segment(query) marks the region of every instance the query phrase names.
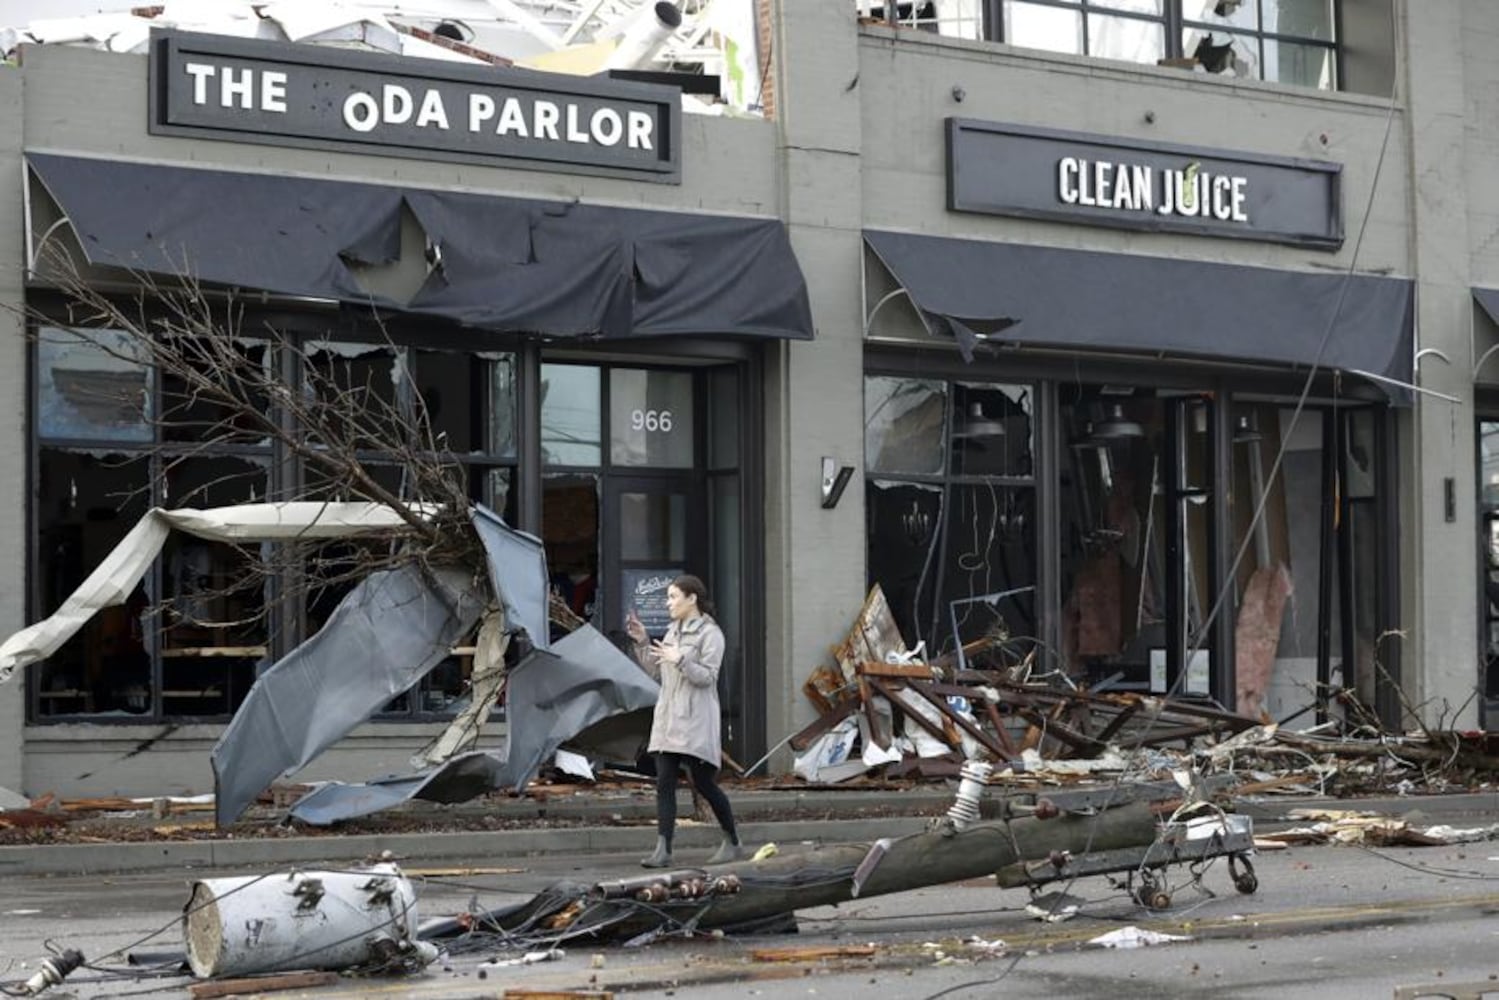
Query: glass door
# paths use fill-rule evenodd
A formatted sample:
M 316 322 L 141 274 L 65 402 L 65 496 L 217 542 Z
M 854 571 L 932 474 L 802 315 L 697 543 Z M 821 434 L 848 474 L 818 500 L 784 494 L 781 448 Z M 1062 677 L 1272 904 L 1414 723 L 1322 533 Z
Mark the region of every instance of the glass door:
M 706 577 L 707 552 L 704 507 L 698 478 L 688 473 L 656 476 L 611 476 L 606 480 L 604 519 L 615 542 L 605 550 L 606 583 L 602 610 L 609 634 L 623 634 L 626 615 L 633 609 L 653 638 L 663 635 L 670 622 L 666 606 L 666 590 L 675 577 L 686 572 Z
M 1218 572 L 1213 546 L 1219 496 L 1213 487 L 1212 398 L 1208 392 L 1166 392 L 1133 386 L 1064 386 L 1060 393 L 1059 545 L 1061 549 L 1059 647 L 1070 672 L 1098 686 L 1133 688 L 1176 694 L 1210 694 L 1217 643 L 1213 631 L 1204 626 L 1218 595 Z

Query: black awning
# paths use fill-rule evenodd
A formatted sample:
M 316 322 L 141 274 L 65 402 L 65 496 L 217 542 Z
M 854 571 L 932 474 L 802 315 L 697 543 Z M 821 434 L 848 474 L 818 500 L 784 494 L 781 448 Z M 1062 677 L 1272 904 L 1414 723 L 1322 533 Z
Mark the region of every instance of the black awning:
M 283 294 L 332 299 L 448 318 L 471 326 L 552 336 L 640 337 L 713 334 L 810 340 L 813 334 L 806 284 L 780 220 L 618 208 L 315 179 L 29 154 L 30 167 L 65 214 L 92 263 Z M 399 254 L 402 207 L 416 217 L 441 259 L 419 292 L 406 303 L 371 297 L 347 264 L 384 264 Z
M 1413 370 L 1413 284 L 1407 279 L 1362 275 L 1323 274 L 866 230 L 866 242 L 923 313 L 955 334 L 968 353 L 980 333 L 995 333 L 1004 341 L 1036 345 L 1172 353 L 1199 357 L 1323 366 L 1373 376 L 1395 398 L 1407 397 L 1394 383 L 1410 384 Z

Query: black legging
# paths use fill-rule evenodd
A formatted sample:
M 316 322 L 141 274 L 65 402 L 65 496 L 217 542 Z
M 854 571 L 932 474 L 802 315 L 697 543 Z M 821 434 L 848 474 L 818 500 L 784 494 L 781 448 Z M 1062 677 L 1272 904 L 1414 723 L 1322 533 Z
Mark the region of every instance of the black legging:
M 729 799 L 718 786 L 715 779 L 718 768 L 698 758 L 688 755 L 666 752 L 654 754 L 657 780 L 658 834 L 671 843 L 676 819 L 676 794 L 680 770 L 685 763 L 697 791 L 709 804 L 720 826 L 737 845 L 738 840 Z

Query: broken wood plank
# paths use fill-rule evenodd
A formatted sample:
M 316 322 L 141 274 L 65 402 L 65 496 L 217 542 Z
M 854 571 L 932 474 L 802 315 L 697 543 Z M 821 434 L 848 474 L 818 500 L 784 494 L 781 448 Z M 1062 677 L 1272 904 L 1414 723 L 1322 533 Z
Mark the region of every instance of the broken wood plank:
M 737 775 L 744 775 L 744 767 L 740 764 L 725 750 L 721 748 L 720 753 L 722 760 L 722 765 L 726 768 L 733 771 Z
M 1018 713 L 1031 722 L 1042 736 L 1051 738 L 1076 752 L 1083 753 L 1089 756 L 1096 756 L 1104 747 L 1089 735 L 1075 731 L 1058 717 L 1065 712 L 1065 706 L 1058 706 L 1052 712 L 1044 716 L 1033 708 L 1024 708 Z
M 873 705 L 871 688 L 869 679 L 861 675 L 857 679 L 859 694 L 868 728 L 868 739 L 882 750 L 889 750 L 892 737 L 890 733 L 885 733 L 881 727 L 879 717 Z
M 930 681 L 934 677 L 930 665 L 922 664 L 913 664 L 907 665 L 878 663 L 870 661 L 856 664 L 856 674 L 864 676 L 875 676 L 885 678 L 913 678 Z
M 307 971 L 255 977 L 216 980 L 189 985 L 189 990 L 194 1000 L 210 1000 L 214 998 L 262 993 L 294 989 L 306 989 L 322 987 L 337 983 L 340 978 L 339 973 L 328 971 Z
M 1010 758 L 1018 758 L 1019 753 L 1009 735 L 996 705 L 986 699 L 979 699 L 995 731 L 996 736 Z
M 846 698 L 792 737 L 788 742 L 793 749 L 802 753 L 817 739 L 834 728 L 839 723 L 853 714 L 860 704 L 856 698 Z
M 998 758 L 1006 761 L 1011 757 L 999 743 L 954 710 L 944 698 L 929 690 L 930 685 L 914 682 L 908 684 L 909 689 L 925 699 L 940 713 L 953 724 L 978 742 Z
M 842 945 L 838 946 L 811 946 L 756 949 L 751 952 L 751 960 L 759 962 L 810 962 L 837 958 L 870 957 L 876 954 L 878 949 L 873 945 Z
M 1123 727 L 1141 709 L 1141 703 L 1137 701 L 1120 709 L 1115 716 L 1096 736 L 1097 741 L 1105 744 L 1115 736 Z
M 903 765 L 910 763 L 907 773 L 924 779 L 957 777 L 961 775 L 964 760 L 959 752 L 953 752 L 945 756 L 932 758 L 908 758 L 902 761 Z
M 951 739 L 945 731 L 939 726 L 919 713 L 909 710 L 905 710 L 893 692 L 893 688 L 884 681 L 877 678 L 871 678 L 867 680 L 871 687 L 887 698 L 891 703 L 893 707 L 900 708 L 905 718 L 914 722 L 936 739 L 950 746 L 957 748 L 958 743 L 955 739 Z
M 844 695 L 845 680 L 839 672 L 824 665 L 815 668 L 804 683 L 803 692 L 821 715 L 832 710 Z

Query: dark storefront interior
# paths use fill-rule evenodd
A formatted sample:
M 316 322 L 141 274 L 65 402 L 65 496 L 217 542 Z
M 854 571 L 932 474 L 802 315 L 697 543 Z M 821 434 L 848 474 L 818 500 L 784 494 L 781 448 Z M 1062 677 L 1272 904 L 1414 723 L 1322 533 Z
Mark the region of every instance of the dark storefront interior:
M 1055 670 L 1093 686 L 1205 695 L 1250 712 L 1296 717 L 1330 712 L 1391 711 L 1394 644 L 1377 641 L 1396 616 L 1388 526 L 1394 510 L 1389 457 L 1391 410 L 1376 399 L 1315 398 L 1298 413 L 1295 395 L 1233 395 L 1219 376 L 1198 389 L 1142 386 L 1123 373 L 1119 383 L 1040 379 L 1026 383 L 977 382 L 977 363 L 958 379 L 870 374 L 866 381 L 869 582 L 884 588 L 907 643 L 925 642 L 934 657 L 985 636 L 999 640 L 983 658 L 1012 669 Z

